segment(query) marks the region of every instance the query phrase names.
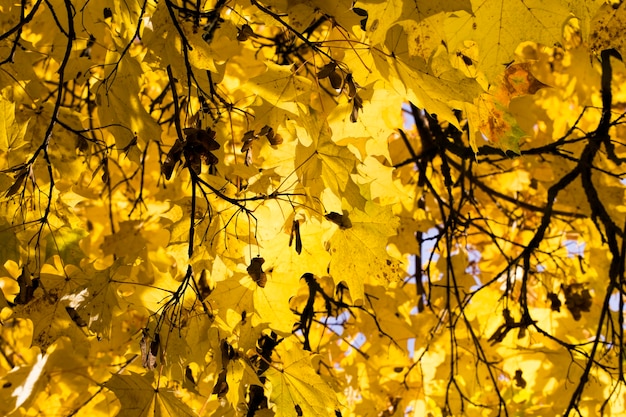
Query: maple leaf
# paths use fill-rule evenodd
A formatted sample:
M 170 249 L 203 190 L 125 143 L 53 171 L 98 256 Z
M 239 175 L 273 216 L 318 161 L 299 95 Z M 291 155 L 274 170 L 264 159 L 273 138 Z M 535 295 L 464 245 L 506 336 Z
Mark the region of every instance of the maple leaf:
M 298 102 L 309 95 L 311 90 L 311 81 L 294 73 L 294 69 L 292 66 L 278 65 L 271 62 L 266 63 L 267 68 L 266 72 L 250 80 L 249 86 L 250 90 L 266 100 L 272 105 L 279 108 L 294 114 L 298 114 Z
M 159 416 L 196 416 L 194 412 L 170 391 L 165 388 L 154 388 L 154 376 L 151 372 L 143 375 L 132 373 L 129 375 L 119 375 L 115 374 L 105 383 L 105 387 L 112 391 L 120 401 L 124 410 L 125 415 L 136 417 Z
M 263 327 L 269 324 L 272 329 L 282 334 L 290 332 L 296 319 L 294 315 L 289 308 L 289 300 L 291 293 L 290 287 L 282 282 L 273 281 L 271 274 L 267 274 L 265 287 L 259 286 L 251 277 L 239 272 L 233 275 L 221 275 L 218 271 L 224 267 L 223 263 L 212 274 L 217 277 L 216 286 L 211 295 L 218 313 L 231 330 L 250 321 L 254 327 Z
M 621 2 L 616 8 L 615 5 L 604 4 L 597 12 L 590 25 L 589 39 L 591 48 L 596 54 L 606 49 L 614 48 L 624 57 L 626 53 L 626 44 L 619 34 L 619 29 L 626 21 L 626 8 Z
M 378 285 L 387 283 L 399 279 L 399 264 L 386 255 L 386 247 L 390 236 L 396 235 L 397 220 L 393 218 L 390 206 L 384 207 L 371 203 L 367 203 L 364 211 L 355 209 L 347 214 L 352 227 L 346 228 L 338 228 L 329 241 L 331 257 L 330 268 L 330 273 L 337 285 L 343 280 L 350 290 L 350 294 L 355 302 L 363 299 L 365 283 L 370 283 Z
M 539 90 L 548 86 L 537 79 L 531 72 L 531 64 L 527 62 L 508 65 L 502 77 L 502 81 L 492 88 L 494 97 L 504 106 L 508 106 L 511 100 L 517 97 L 529 94 L 534 94 Z
M 98 99 L 103 105 L 98 107 L 99 116 L 103 123 L 110 125 L 108 129 L 114 138 L 118 149 L 124 149 L 139 138 L 143 140 L 160 138 L 161 129 L 144 109 L 139 100 L 140 82 L 142 78 L 142 72 L 141 65 L 134 60 L 128 59 L 127 56 L 121 56 L 119 65 L 115 66 L 115 77 L 124 87 L 111 90 L 102 85 L 95 89 L 98 93 Z M 138 158 L 138 152 L 131 155 Z M 135 148 L 131 145 L 129 149 Z
M 29 406 L 33 399 L 33 397 L 43 385 L 43 376 L 49 355 L 39 355 L 34 364 L 17 369 L 2 378 L 5 387 L 13 389 L 10 396 L 6 395 L 7 390 L 2 390 L 1 392 L 4 399 L 0 408 L 4 415 L 9 415 L 21 407 Z
M 429 62 L 422 58 L 411 55 L 411 50 L 408 43 L 408 35 L 399 27 L 395 27 L 388 34 L 387 47 L 391 54 L 374 54 L 374 62 L 379 68 L 386 67 L 390 74 L 386 88 L 400 91 L 402 96 L 433 114 L 437 115 L 441 119 L 456 125 L 457 121 L 453 112 L 456 102 L 470 101 L 482 92 L 482 88 L 475 79 L 466 77 L 458 70 L 452 67 L 448 58 L 444 55 L 439 59 L 435 59 L 437 54 Z
M 511 151 L 516 154 L 520 153 L 519 145 L 520 140 L 527 135 L 519 126 L 514 116 L 509 113 L 508 109 L 504 106 L 492 96 L 484 95 L 477 100 L 477 104 L 473 109 L 468 108 L 468 117 L 476 130 L 486 139 L 496 144 L 506 151 Z M 479 141 L 475 136 L 472 141 L 472 146 L 476 151 Z
M 15 104 L 9 101 L 4 98 L 0 98 L 0 116 L 1 120 L 0 125 L 0 151 L 7 152 L 7 151 L 17 149 L 25 144 L 24 137 L 28 122 L 24 122 L 18 123 L 15 117 Z
M 119 306 L 117 295 L 117 285 L 112 283 L 112 278 L 108 276 L 108 271 L 102 272 L 92 270 L 88 273 L 93 274 L 91 278 L 85 286 L 78 288 L 76 292 L 63 296 L 62 300 L 67 301 L 70 308 L 75 309 L 76 313 L 84 320 L 89 329 L 97 334 L 101 337 L 110 338 L 113 315 L 115 311 Z
M 301 114 L 306 121 L 305 126 L 308 140 L 302 141 L 296 149 L 296 165 L 300 167 L 298 173 L 304 186 L 310 188 L 315 195 L 321 194 L 324 189 L 328 189 L 338 197 L 344 198 L 349 204 L 355 207 L 362 207 L 365 201 L 351 176 L 355 170 L 357 158 L 347 147 L 336 144 L 332 139 L 330 128 L 325 120 L 312 109 L 309 109 L 312 114 Z
M 439 46 L 445 37 L 442 24 L 449 13 L 463 10 L 470 13 L 472 9 L 469 0 L 456 0 L 443 2 L 435 1 L 426 1 L 416 4 L 410 1 L 397 0 L 397 1 L 375 3 L 371 2 L 357 2 L 355 6 L 368 11 L 368 24 L 366 30 L 373 44 L 380 44 L 384 43 L 387 33 L 393 26 L 398 25 L 402 27 L 408 36 L 412 56 L 418 55 L 426 59 L 430 57 L 431 53 Z
M 75 8 L 70 1 L 3 2 L 0 12 L 0 415 L 205 415 L 209 416 L 425 415 L 537 414 L 544 407 L 552 414 L 623 414 L 619 395 L 624 339 L 618 320 L 625 294 L 621 272 L 624 264 L 624 113 L 626 70 L 621 62 L 625 4 L 563 0 L 224 1 L 106 2 L 94 0 Z
M 515 117 L 509 110 L 511 100 L 525 95 L 534 94 L 539 90 L 548 86 L 535 78 L 531 71 L 531 64 L 527 62 L 508 65 L 499 82 L 490 88 L 490 93 L 481 95 L 476 101 L 477 105 L 474 109 L 467 108 L 468 116 L 471 120 L 473 129 L 479 130 L 485 138 L 501 147 L 505 152 L 510 151 L 516 154 L 520 153 L 519 145 L 521 138 L 528 136 L 521 128 Z M 472 146 L 476 149 L 476 141 L 474 137 Z
M 315 371 L 312 365 L 312 355 L 299 349 L 294 349 L 289 340 L 285 340 L 275 348 L 274 354 L 278 357 L 280 362 L 269 368 L 264 374 L 270 384 L 270 401 L 274 402 L 277 416 L 322 415 L 330 415 L 339 407 L 335 392 L 331 388 Z
M 515 49 L 521 43 L 529 40 L 548 45 L 552 45 L 561 41 L 563 24 L 568 20 L 568 1 L 554 1 L 546 3 L 538 0 L 517 0 L 504 2 L 492 1 L 472 1 L 472 13 L 459 11 L 446 24 L 448 47 L 453 50 L 457 49 L 467 40 L 475 41 L 480 51 L 480 59 L 477 67 L 485 72 L 489 79 L 493 79 L 499 75 L 503 66 L 507 65 L 513 61 Z M 525 22 L 521 26 L 518 22 Z

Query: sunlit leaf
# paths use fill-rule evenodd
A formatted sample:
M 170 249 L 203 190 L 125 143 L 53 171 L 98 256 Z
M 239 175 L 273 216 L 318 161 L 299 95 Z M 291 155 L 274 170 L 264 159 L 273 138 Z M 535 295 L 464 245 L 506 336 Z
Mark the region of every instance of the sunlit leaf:
M 300 411 L 301 415 L 331 415 L 338 406 L 336 395 L 329 385 L 317 374 L 312 366 L 311 355 L 298 349 L 291 348 L 286 341 L 277 346 L 275 354 L 280 360 L 275 366 L 269 368 L 265 374 L 271 386 L 270 400 L 275 403 L 277 416 L 298 416 Z
M 133 2 L 2 1 L 0 11 L 0 414 L 37 416 L 359 416 L 624 415 L 623 332 L 625 244 L 626 69 L 623 63 L 624 4 L 595 0 L 409 0 L 187 1 Z
M 23 122 L 19 123 L 15 117 L 15 104 L 9 101 L 4 98 L 0 98 L 0 151 L 6 152 L 11 149 L 16 149 L 25 144 L 24 140 L 24 136 L 27 125 L 27 123 Z
M 143 416 L 196 416 L 194 412 L 170 391 L 165 388 L 154 388 L 154 377 L 152 373 L 147 373 L 144 377 L 137 374 L 123 375 L 113 375 L 109 381 L 105 384 L 106 388 L 112 391 L 120 401 L 124 410 L 125 415 L 138 417 Z
M 365 206 L 365 211 L 355 209 L 348 214 L 351 227 L 341 227 L 336 230 L 329 242 L 331 255 L 330 272 L 336 283 L 343 281 L 347 284 L 353 300 L 362 300 L 364 294 L 363 290 L 365 283 L 379 284 L 391 282 L 401 278 L 398 263 L 387 256 L 385 250 L 389 237 L 396 233 L 396 221 L 393 217 L 389 207 L 382 207 L 371 203 Z M 340 223 L 344 224 L 343 214 Z

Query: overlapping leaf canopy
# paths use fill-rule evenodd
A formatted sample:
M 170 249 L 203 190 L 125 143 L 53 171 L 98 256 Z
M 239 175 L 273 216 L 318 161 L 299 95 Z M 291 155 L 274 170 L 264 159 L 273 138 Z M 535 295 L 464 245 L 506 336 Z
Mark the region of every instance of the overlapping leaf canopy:
M 0 410 L 5 415 L 401 416 L 618 415 L 624 413 L 624 319 L 626 207 L 624 201 L 626 71 L 623 64 L 626 5 L 588 0 L 321 1 L 190 1 L 26 0 L 0 5 Z

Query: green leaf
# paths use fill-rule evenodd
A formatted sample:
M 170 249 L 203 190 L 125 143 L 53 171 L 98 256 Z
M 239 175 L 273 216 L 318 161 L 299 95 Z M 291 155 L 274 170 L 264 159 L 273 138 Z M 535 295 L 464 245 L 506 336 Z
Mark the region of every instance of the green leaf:
M 65 264 L 79 265 L 85 255 L 80 247 L 80 241 L 88 234 L 85 230 L 67 227 L 61 227 L 53 233 L 48 235 L 46 239 L 46 259 L 58 254 Z
M 65 336 L 71 339 L 77 350 L 86 355 L 89 349 L 88 341 L 84 333 L 71 319 L 65 307 L 68 304 L 59 302 L 57 293 L 42 294 L 41 290 L 37 290 L 33 300 L 24 305 L 19 305 L 14 308 L 14 317 L 29 319 L 33 324 L 33 345 L 41 347 L 44 351 L 57 340 L 61 337 Z

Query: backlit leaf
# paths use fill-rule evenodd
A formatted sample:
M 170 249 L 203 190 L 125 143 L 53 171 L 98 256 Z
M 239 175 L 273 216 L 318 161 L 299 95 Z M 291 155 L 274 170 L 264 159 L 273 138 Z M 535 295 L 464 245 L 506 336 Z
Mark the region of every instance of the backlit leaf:
M 336 284 L 343 281 L 347 284 L 353 300 L 362 300 L 364 292 L 363 288 L 366 283 L 376 284 L 387 283 L 401 278 L 398 264 L 386 255 L 387 240 L 396 233 L 396 222 L 389 207 L 383 207 L 370 203 L 365 206 L 365 211 L 355 209 L 349 213 L 351 228 L 338 228 L 329 242 L 331 255 L 330 272 Z
M 338 406 L 336 395 L 329 385 L 315 371 L 311 364 L 312 359 L 311 355 L 298 349 L 293 349 L 287 341 L 277 345 L 275 355 L 280 359 L 275 367 L 270 367 L 265 373 L 271 387 L 270 400 L 276 405 L 276 416 L 298 416 L 298 410 L 304 415 L 331 415 Z
M 152 373 L 147 373 L 144 377 L 137 374 L 123 375 L 113 375 L 110 380 L 106 382 L 105 386 L 115 394 L 122 404 L 125 415 L 137 417 L 160 416 L 196 416 L 194 412 L 170 391 L 165 388 L 154 388 L 153 383 L 154 377 Z
M 15 104 L 9 101 L 4 98 L 0 98 L 0 151 L 6 152 L 12 149 L 16 149 L 25 144 L 24 137 L 27 125 L 27 123 L 18 123 L 15 117 Z

